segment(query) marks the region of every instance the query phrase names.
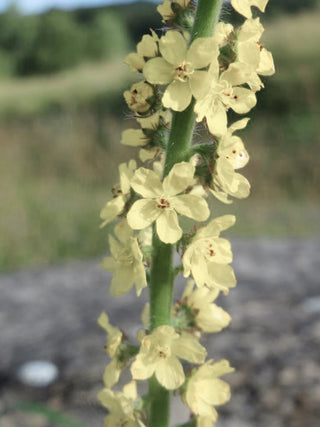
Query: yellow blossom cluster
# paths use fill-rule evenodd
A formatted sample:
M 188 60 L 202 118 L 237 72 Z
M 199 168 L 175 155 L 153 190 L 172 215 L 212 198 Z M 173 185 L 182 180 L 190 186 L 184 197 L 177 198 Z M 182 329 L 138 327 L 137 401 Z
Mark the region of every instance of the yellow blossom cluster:
M 107 314 L 101 313 L 97 323 L 108 333 L 105 349 L 111 360 L 104 372 L 104 388 L 97 397 L 109 412 L 105 422 L 106 426 L 154 427 L 149 422 L 148 397 L 140 398 L 137 392 L 137 382 L 154 377 L 165 390 L 178 390 L 183 402 L 187 404 L 197 427 L 214 426 L 218 416 L 215 407 L 226 403 L 230 398 L 230 386 L 220 377 L 233 371 L 228 361 L 207 359 L 207 351 L 201 343 L 202 334 L 219 332 L 230 324 L 231 316 L 214 302 L 221 293 L 227 294 L 237 283 L 231 264 L 233 259 L 230 242 L 219 235 L 234 225 L 236 217 L 229 215 L 212 218 L 207 200 L 210 195 L 224 203 L 232 203 L 231 197 L 244 198 L 249 195 L 250 185 L 247 179 L 237 171 L 248 163 L 249 155 L 242 140 L 234 133 L 247 127 L 249 119 L 245 117 L 230 123 L 230 110 L 237 114 L 246 114 L 257 104 L 256 93 L 264 87 L 261 77 L 275 73 L 272 55 L 260 42 L 263 29 L 255 10 L 264 11 L 268 0 L 231 0 L 232 7 L 246 19 L 238 29 L 222 21 L 215 26 L 214 33 L 209 37 L 194 37 L 190 30 L 195 19 L 195 2 L 191 0 L 165 0 L 157 8 L 167 29 L 160 36 L 153 30 L 138 43 L 136 51 L 126 57 L 125 62 L 132 70 L 140 73 L 143 79 L 124 92 L 124 98 L 138 126 L 123 131 L 121 141 L 124 145 L 139 148 L 138 157 L 143 166 L 133 159 L 119 165 L 119 183 L 112 188 L 112 197 L 101 210 L 102 227 L 119 218 L 109 238 L 110 256 L 104 257 L 101 266 L 112 274 L 110 293 L 119 297 L 135 287 L 138 297 L 146 287 L 152 287 L 151 272 L 155 259 L 153 242 L 175 249 L 182 260 L 177 272 L 182 272 L 187 284 L 180 300 L 170 306 L 171 320 L 155 327 L 150 326 L 150 305 L 146 306 L 143 315 L 144 330 L 139 331 L 136 342 L 132 343 L 120 329 L 110 324 Z M 190 146 L 181 159 L 166 170 L 171 153 L 168 138 L 175 116 L 191 108 L 196 121 L 206 127 L 210 141 Z M 120 392 L 113 389 L 125 369 L 129 369 L 132 380 Z M 188 370 L 184 368 L 182 361 L 188 362 Z

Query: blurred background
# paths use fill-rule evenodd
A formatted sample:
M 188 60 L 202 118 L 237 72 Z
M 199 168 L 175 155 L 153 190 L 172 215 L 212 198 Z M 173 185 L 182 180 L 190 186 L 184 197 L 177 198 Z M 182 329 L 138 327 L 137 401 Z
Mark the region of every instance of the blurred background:
M 111 184 L 118 179 L 117 164 L 136 155 L 136 150 L 121 147 L 119 141 L 121 130 L 131 125 L 121 92 L 137 77 L 123 63 L 124 54 L 135 49 L 135 44 L 150 27 L 161 28 L 161 23 L 153 2 L 132 2 L 128 4 L 99 0 L 110 6 L 88 7 L 100 1 L 25 0 L 3 6 L 0 18 L 0 201 L 1 211 L 0 234 L 0 271 L 7 271 L 37 264 L 48 264 L 71 258 L 84 258 L 100 255 L 106 251 L 106 233 L 99 231 L 99 211 L 108 198 Z M 242 135 L 251 155 L 251 161 L 244 172 L 252 184 L 252 196 L 244 201 L 235 201 L 229 212 L 239 211 L 238 222 L 232 233 L 245 236 L 312 236 L 319 231 L 319 195 L 320 171 L 318 157 L 320 145 L 319 97 L 320 79 L 320 13 L 317 0 L 272 0 L 264 18 L 265 29 L 264 44 L 273 52 L 277 71 L 273 77 L 266 79 L 266 90 L 258 93 L 258 106 L 250 114 L 252 120 Z
M 133 124 L 121 93 L 137 78 L 123 63 L 124 57 L 150 28 L 161 29 L 161 21 L 155 7 L 159 1 L 63 0 L 1 0 L 0 5 L 0 267 L 3 286 L 14 285 L 27 283 L 34 299 L 41 294 L 38 288 L 32 288 L 38 276 L 28 268 L 41 268 L 72 260 L 85 260 L 102 256 L 107 250 L 107 230 L 99 231 L 99 212 L 110 196 L 110 188 L 118 179 L 118 164 L 136 155 L 136 149 L 120 147 L 120 132 Z M 320 139 L 320 9 L 318 0 L 271 0 L 263 20 L 266 29 L 263 42 L 274 55 L 276 74 L 265 81 L 267 88 L 258 94 L 258 106 L 250 113 L 251 121 L 241 134 L 252 159 L 243 172 L 252 184 L 252 193 L 249 199 L 235 202 L 230 206 L 216 206 L 215 215 L 229 212 L 237 214 L 237 223 L 230 235 L 235 239 L 267 240 L 271 238 L 302 241 L 319 240 L 320 226 L 320 172 L 319 161 Z M 12 350 L 7 354 L 8 362 L 0 370 L 0 385 L 8 379 L 8 366 L 16 368 L 23 358 L 14 359 Z M 93 316 L 98 315 L 99 298 L 90 296 L 90 291 L 82 297 L 92 309 Z M 3 426 L 38 426 L 37 421 L 14 420 L 9 417 Z M 313 422 L 296 424 L 282 421 L 278 424 L 268 421 L 269 426 L 316 426 Z M 82 266 L 73 280 L 86 285 L 83 281 L 88 269 Z M 79 426 L 65 419 L 54 420 L 51 413 L 51 425 Z M 103 273 L 92 270 L 98 288 L 105 280 Z M 69 269 L 61 271 L 61 280 L 68 290 Z M 315 246 L 299 249 L 304 255 L 315 253 Z M 267 258 L 274 250 L 263 247 L 260 253 Z M 232 18 L 232 11 L 226 6 L 224 15 Z M 52 353 L 42 350 L 42 357 L 52 357 Z M 40 275 L 45 287 L 50 285 L 45 277 Z M 96 343 L 98 347 L 104 339 L 102 333 Z M 94 384 L 101 373 L 94 372 Z M 18 270 L 29 271 L 20 277 Z M 87 420 L 87 426 L 99 425 Z M 10 366 L 10 359 L 17 362 Z

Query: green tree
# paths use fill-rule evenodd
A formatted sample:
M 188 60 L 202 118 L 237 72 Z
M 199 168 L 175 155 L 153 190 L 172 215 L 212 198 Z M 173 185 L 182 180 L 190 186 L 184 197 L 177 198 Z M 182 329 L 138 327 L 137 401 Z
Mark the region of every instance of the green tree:
M 78 23 L 74 21 L 71 15 L 57 11 L 52 11 L 47 14 L 42 15 L 39 26 L 39 30 L 35 41 L 33 62 L 34 64 L 34 71 L 40 73 L 50 73 L 59 71 L 76 65 L 81 62 L 85 51 L 85 35 L 83 29 Z
M 92 59 L 112 58 L 118 56 L 123 56 L 130 49 L 129 37 L 127 29 L 119 15 L 113 12 L 103 11 L 99 14 L 97 14 L 88 27 L 87 48 L 87 56 Z

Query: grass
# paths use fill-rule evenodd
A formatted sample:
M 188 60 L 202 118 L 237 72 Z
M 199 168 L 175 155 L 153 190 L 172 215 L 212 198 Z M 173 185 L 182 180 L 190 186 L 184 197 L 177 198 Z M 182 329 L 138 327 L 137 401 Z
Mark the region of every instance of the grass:
M 105 97 L 110 104 L 126 84 L 133 78 L 127 66 L 120 62 L 114 62 L 112 63 L 90 64 L 80 66 L 73 70 L 67 71 L 48 77 L 32 77 L 23 79 L 17 78 L 0 81 L 0 116 L 27 117 L 39 115 L 48 111 L 63 110 L 72 110 L 76 107 L 85 106 L 96 98 Z
M 121 90 L 133 77 L 122 64 L 113 64 L 85 65 L 75 70 L 44 78 L 17 79 L 0 82 L 0 236 L 0 270 L 5 271 L 40 264 L 52 263 L 68 259 L 100 256 L 107 251 L 107 232 L 99 230 L 99 212 L 108 198 L 110 185 L 117 180 L 117 165 L 135 155 L 136 150 L 119 146 L 121 129 L 131 126 L 122 100 Z M 251 156 L 251 161 L 243 172 L 252 184 L 252 195 L 249 199 L 236 202 L 229 207 L 215 203 L 214 216 L 226 213 L 237 213 L 238 219 L 232 235 L 239 236 L 251 236 L 314 237 L 320 234 L 318 217 L 320 212 L 319 196 L 320 170 L 318 166 L 318 154 L 320 147 L 319 99 L 320 75 L 319 65 L 320 11 L 293 17 L 282 16 L 269 23 L 266 33 L 267 47 L 274 51 L 278 73 L 266 82 L 266 91 L 260 94 L 259 106 L 250 116 L 254 117 L 242 135 Z

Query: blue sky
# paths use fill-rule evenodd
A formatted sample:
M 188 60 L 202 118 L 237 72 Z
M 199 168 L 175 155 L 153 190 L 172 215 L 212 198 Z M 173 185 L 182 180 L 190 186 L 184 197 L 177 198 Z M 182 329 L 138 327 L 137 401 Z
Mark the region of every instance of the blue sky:
M 34 13 L 38 13 L 53 7 L 64 9 L 71 9 L 79 7 L 90 7 L 113 4 L 127 3 L 135 0 L 16 0 L 15 2 L 23 13 L 31 14 Z M 0 0 L 0 13 L 4 11 L 9 5 L 13 3 L 13 0 Z

